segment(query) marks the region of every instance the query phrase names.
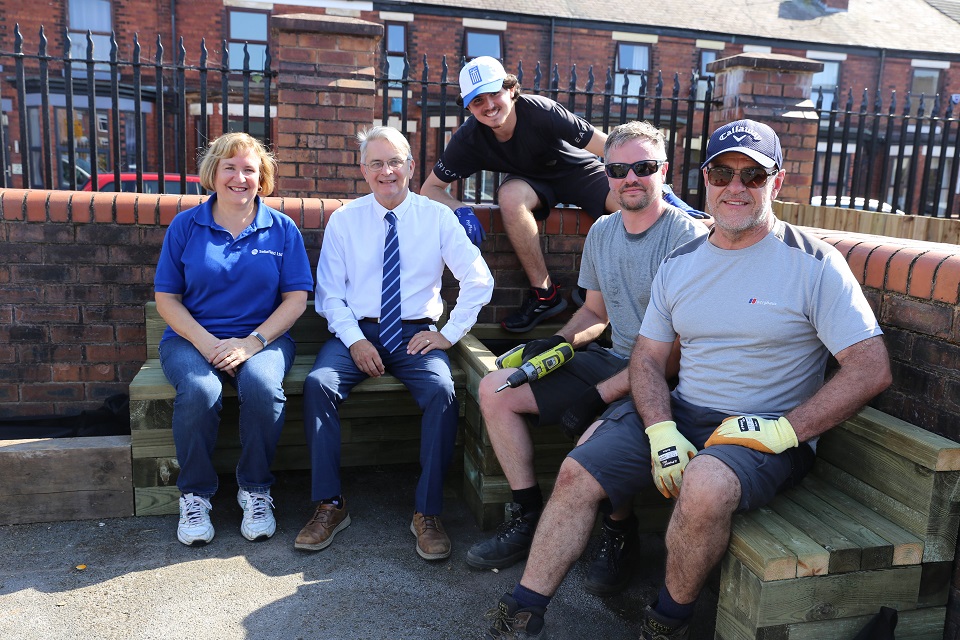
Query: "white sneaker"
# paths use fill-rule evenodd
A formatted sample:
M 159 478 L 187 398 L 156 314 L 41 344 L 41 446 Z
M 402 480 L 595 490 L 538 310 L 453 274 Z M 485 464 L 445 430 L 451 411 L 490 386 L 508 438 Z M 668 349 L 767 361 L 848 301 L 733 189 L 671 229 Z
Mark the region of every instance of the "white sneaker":
M 183 495 L 179 498 L 180 518 L 177 533 L 178 540 L 185 545 L 204 544 L 208 543 L 214 538 L 215 532 L 208 512 L 213 508 L 208 500 L 192 494 Z
M 268 490 L 264 493 L 258 493 L 250 492 L 240 489 L 237 496 L 238 503 L 244 511 L 241 527 L 241 534 L 250 541 L 264 540 L 273 536 L 276 529 L 276 523 L 273 513 L 273 501 Z

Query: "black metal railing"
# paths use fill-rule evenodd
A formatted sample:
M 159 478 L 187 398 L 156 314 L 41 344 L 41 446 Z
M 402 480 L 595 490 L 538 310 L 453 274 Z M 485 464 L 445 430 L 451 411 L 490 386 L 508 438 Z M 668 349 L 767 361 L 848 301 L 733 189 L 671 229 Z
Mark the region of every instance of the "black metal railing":
M 123 57 L 115 34 L 111 34 L 109 56 L 95 55 L 93 37 L 88 31 L 85 58 L 71 58 L 71 32 L 63 29 L 63 56 L 51 55 L 43 26 L 39 31 L 37 54 L 25 53 L 24 38 L 16 25 L 14 52 L 0 51 L 0 68 L 6 70 L 11 60 L 15 75 L 0 77 L 0 99 L 6 98 L 10 86 L 15 106 L 10 113 L 18 118 L 19 141 L 10 140 L 6 113 L 0 131 L 0 187 L 82 189 L 88 180 L 91 190 L 99 190 L 101 173 L 113 173 L 114 190 L 144 191 L 144 172 L 158 173 L 157 192 L 186 192 L 190 163 L 209 138 L 231 130 L 251 132 L 270 146 L 272 137 L 272 86 L 275 75 L 268 48 L 262 69 L 252 69 L 246 44 L 241 69 L 231 68 L 226 40 L 221 42 L 220 63 L 209 64 L 205 39 L 200 44 L 197 64 L 188 64 L 183 39 L 179 39 L 175 60 L 167 61 L 163 44 L 158 34 L 152 54 L 144 56 L 138 35 L 133 36 L 128 59 Z M 251 105 L 263 107 L 262 129 L 251 131 Z M 221 118 L 220 131 L 211 131 L 208 122 L 218 101 Z M 21 163 L 13 163 L 7 145 L 19 150 Z M 128 187 L 120 182 L 123 172 L 136 175 Z M 241 119 L 231 122 L 232 105 L 238 105 Z M 150 127 L 156 133 L 152 144 L 147 144 Z M 188 113 L 188 93 L 191 107 L 196 106 L 196 114 Z M 167 177 L 179 173 L 179 180 Z
M 823 109 L 823 89 L 817 95 L 817 109 L 820 115 L 816 169 L 810 195 L 812 203 L 879 211 L 956 218 L 956 199 L 960 152 L 960 114 L 956 114 L 953 100 L 942 101 L 939 94 L 931 98 L 921 94 L 917 101 L 907 92 L 898 110 L 898 95 L 892 91 L 885 111 L 879 89 L 874 93 L 872 101 L 869 90 L 863 90 L 859 108 L 855 110 L 853 89 L 848 90 L 844 105 L 835 101 L 830 109 Z
M 695 72 L 691 73 L 687 89 L 683 91 L 680 73 L 673 73 L 672 87 L 667 88 L 662 72 L 626 74 L 618 88 L 611 69 L 607 69 L 604 86 L 598 90 L 593 67 L 588 68 L 586 84 L 580 89 L 577 67 L 572 65 L 566 87 L 562 88 L 558 64 L 554 65 L 548 82 L 544 85 L 543 70 L 539 61 L 534 68 L 532 87 L 524 87 L 525 92 L 546 96 L 560 103 L 604 132 L 629 120 L 646 119 L 667 132 L 668 182 L 673 183 L 675 176 L 681 177 L 675 190 L 686 201 L 702 209 L 703 185 L 699 168 L 700 149 L 705 149 L 710 130 L 710 116 L 712 104 L 712 78 L 699 78 Z M 427 56 L 423 57 L 419 78 L 415 78 L 409 60 L 405 59 L 402 71 L 397 77 L 390 77 L 390 70 L 384 55 L 377 83 L 380 94 L 380 121 L 385 124 L 399 118 L 398 127 L 410 141 L 418 156 L 420 184 L 433 166 L 427 161 L 438 159 L 449 134 L 462 123 L 467 112 L 455 103 L 459 94 L 458 78 L 451 76 L 446 55 L 441 58 L 438 70 L 431 68 Z M 483 172 L 456 184 L 456 198 L 477 204 L 496 203 L 496 189 L 501 179 L 497 173 Z M 523 87 L 525 71 L 521 61 L 514 72 Z M 410 133 L 411 114 L 419 118 L 416 133 Z

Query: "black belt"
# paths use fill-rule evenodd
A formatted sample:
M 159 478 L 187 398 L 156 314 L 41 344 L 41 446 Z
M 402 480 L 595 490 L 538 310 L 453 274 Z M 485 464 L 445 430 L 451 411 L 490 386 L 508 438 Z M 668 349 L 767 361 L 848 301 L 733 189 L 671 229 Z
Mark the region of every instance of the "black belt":
M 436 322 L 430 318 L 416 318 L 418 319 L 401 320 L 402 324 L 425 325 L 433 324 Z M 358 322 L 365 322 L 379 324 L 379 318 L 371 318 L 366 317 L 358 319 Z

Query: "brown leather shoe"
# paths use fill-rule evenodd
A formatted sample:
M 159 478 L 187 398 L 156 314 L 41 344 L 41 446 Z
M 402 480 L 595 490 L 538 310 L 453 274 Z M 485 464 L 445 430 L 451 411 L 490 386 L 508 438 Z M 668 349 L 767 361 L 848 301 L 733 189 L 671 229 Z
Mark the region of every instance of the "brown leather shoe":
M 410 529 L 417 538 L 417 553 L 423 558 L 429 560 L 435 560 L 447 558 L 451 553 L 451 542 L 445 531 L 438 515 L 426 516 L 418 512 L 414 514 Z
M 319 504 L 310 520 L 300 531 L 295 541 L 295 549 L 314 551 L 322 550 L 331 544 L 335 535 L 350 525 L 351 521 L 344 499 L 343 505 L 339 508 L 332 504 Z

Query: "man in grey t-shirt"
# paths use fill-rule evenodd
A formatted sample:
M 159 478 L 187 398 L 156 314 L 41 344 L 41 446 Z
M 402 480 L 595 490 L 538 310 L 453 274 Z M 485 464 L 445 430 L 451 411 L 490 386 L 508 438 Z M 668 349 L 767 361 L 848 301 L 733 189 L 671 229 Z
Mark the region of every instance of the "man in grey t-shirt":
M 722 126 L 709 138 L 704 166 L 708 212 L 715 218 L 711 233 L 673 251 L 659 267 L 629 368 L 631 400 L 610 408 L 590 434 L 564 461 L 532 546 L 526 569 L 516 590 L 501 599 L 491 638 L 521 631 L 529 638 L 543 638 L 545 608 L 585 544 L 597 510 L 629 505 L 633 493 L 653 484 L 666 496 L 678 499 L 666 534 L 666 575 L 656 603 L 644 610 L 641 639 L 687 640 L 689 623 L 699 591 L 728 548 L 733 514 L 765 506 L 779 491 L 795 485 L 813 465 L 812 441 L 821 433 L 844 420 L 891 383 L 890 367 L 877 321 L 845 259 L 833 247 L 774 217 L 772 203 L 785 179 L 780 141 L 769 126 L 746 119 Z M 666 382 L 679 335 L 681 356 L 678 384 L 671 393 Z M 833 354 L 840 366 L 828 381 L 823 380 L 828 354 Z
M 490 373 L 480 384 L 480 402 L 490 439 L 513 492 L 514 517 L 499 528 L 495 536 L 472 547 L 466 561 L 476 568 L 505 568 L 526 557 L 544 501 L 534 473 L 533 449 L 526 416 L 538 416 L 539 425 L 559 424 L 575 439 L 609 403 L 626 396 L 629 389 L 626 366 L 649 299 L 651 282 L 661 261 L 670 251 L 708 232 L 703 224 L 664 202 L 661 195 L 667 167 L 663 134 L 647 122 L 631 122 L 612 129 L 605 143 L 606 172 L 611 191 L 618 198 L 621 210 L 598 219 L 588 232 L 578 283 L 587 290 L 585 304 L 555 336 L 526 343 L 523 353 L 525 360 L 566 341 L 577 349 L 575 357 L 551 375 L 525 386 L 495 392 L 515 369 L 510 368 Z M 630 578 L 629 555 L 636 550 L 637 520 L 629 509 L 605 519 L 599 555 L 591 567 L 586 583 L 587 590 L 605 595 L 622 589 Z M 609 324 L 612 329 L 613 347 L 610 351 L 593 343 Z M 611 562 L 606 553 L 622 554 Z

